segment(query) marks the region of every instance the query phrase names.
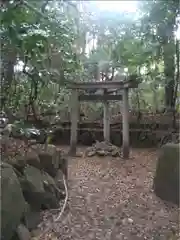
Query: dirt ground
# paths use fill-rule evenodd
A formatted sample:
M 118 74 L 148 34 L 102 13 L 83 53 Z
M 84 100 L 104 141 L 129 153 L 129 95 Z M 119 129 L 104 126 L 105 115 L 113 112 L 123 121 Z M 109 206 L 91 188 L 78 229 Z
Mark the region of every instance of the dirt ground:
M 174 240 L 179 238 L 174 238 L 175 232 L 178 233 L 178 208 L 171 204 L 163 202 L 162 200 L 155 196 L 152 189 L 153 177 L 155 169 L 157 156 L 157 151 L 153 150 L 136 150 L 132 151 L 130 159 L 125 161 L 119 158 L 99 158 L 95 157 L 89 158 L 76 158 L 69 160 L 69 200 L 68 205 L 62 217 L 60 222 L 53 225 L 54 231 L 54 235 L 47 235 L 42 239 L 77 240 L 130 240 L 141 240 L 145 239 L 162 240 Z M 45 223 L 40 225 L 45 227 L 52 223 L 52 213 L 44 213 Z

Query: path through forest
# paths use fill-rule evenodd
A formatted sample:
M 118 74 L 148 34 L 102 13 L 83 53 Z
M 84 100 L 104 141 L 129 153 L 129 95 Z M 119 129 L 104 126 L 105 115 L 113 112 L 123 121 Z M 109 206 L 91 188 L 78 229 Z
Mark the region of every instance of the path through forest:
M 157 151 L 153 150 L 146 150 L 133 150 L 131 159 L 126 161 L 114 158 L 99 158 L 95 157 L 89 158 L 75 158 L 69 161 L 69 198 L 68 207 L 62 217 L 61 222 L 57 223 L 53 226 L 56 233 L 52 236 L 45 236 L 44 239 L 75 240 L 122 240 L 141 240 L 146 239 L 161 240 L 172 239 L 173 233 L 178 230 L 178 210 L 176 206 L 164 202 L 155 196 L 152 189 L 152 182 L 156 164 Z M 48 224 L 52 224 L 52 214 L 48 213 L 43 217 L 50 219 L 45 221 Z

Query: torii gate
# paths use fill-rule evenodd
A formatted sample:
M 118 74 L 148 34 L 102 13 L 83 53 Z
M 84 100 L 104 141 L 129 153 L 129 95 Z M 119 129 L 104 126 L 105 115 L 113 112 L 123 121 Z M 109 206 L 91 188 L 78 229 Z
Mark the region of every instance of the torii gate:
M 138 84 L 136 80 L 129 78 L 131 80 L 119 81 L 108 81 L 102 82 L 98 81 L 90 82 L 77 82 L 69 84 L 68 88 L 72 89 L 71 102 L 71 129 L 70 148 L 70 152 L 69 152 L 72 156 L 76 154 L 77 140 L 77 131 L 79 116 L 79 109 L 80 101 L 102 101 L 104 104 L 104 120 L 103 118 L 104 127 L 103 125 L 104 140 L 108 142 L 110 141 L 110 114 L 108 105 L 108 101 L 113 100 L 122 100 L 123 102 L 122 114 L 123 130 L 123 158 L 128 160 L 129 156 L 129 127 L 128 114 L 129 110 L 128 97 L 128 92 L 129 88 L 137 88 Z M 104 94 L 89 94 L 79 95 L 79 90 L 89 90 L 92 89 L 98 90 L 100 89 L 104 90 Z M 108 92 L 110 89 L 114 91 L 120 90 L 123 92 L 119 95 L 117 94 L 115 95 L 110 95 Z

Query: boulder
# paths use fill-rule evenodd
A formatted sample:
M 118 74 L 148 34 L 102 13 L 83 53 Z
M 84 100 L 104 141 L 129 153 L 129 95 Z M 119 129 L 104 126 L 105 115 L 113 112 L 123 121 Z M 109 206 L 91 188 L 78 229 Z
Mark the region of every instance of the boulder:
M 8 118 L 1 116 L 0 117 L 0 129 L 4 129 L 8 123 L 9 122 Z
M 91 152 L 91 148 L 88 152 L 87 150 L 87 155 L 88 157 L 92 157 L 96 155 L 96 151 L 94 151 L 92 150 Z
M 8 144 L 11 148 L 3 158 L 2 169 L 2 196 L 1 200 L 2 206 L 1 210 L 2 220 L 2 240 L 22 239 L 29 239 L 29 231 L 34 230 L 41 220 L 40 215 L 40 211 L 46 209 L 55 209 L 59 208 L 59 201 L 65 197 L 65 191 L 63 183 L 63 174 L 67 175 L 67 160 L 63 153 L 53 145 L 48 145 L 45 149 L 45 146 L 40 144 L 34 145 L 27 149 L 27 145 L 23 145 L 21 140 L 17 140 L 16 144 L 9 138 Z
M 179 205 L 179 156 L 179 152 L 180 144 L 178 144 L 168 143 L 161 148 L 160 154 L 158 159 L 156 171 L 154 179 L 154 190 L 157 196 L 164 200 L 169 201 L 171 202 Z
M 120 157 L 121 153 L 120 148 L 119 148 L 112 144 L 108 142 L 98 142 L 98 141 L 91 147 L 87 148 L 86 153 L 87 156 L 90 157 L 97 155 L 97 156 L 101 157 L 105 156 Z
M 57 166 L 55 162 L 57 158 L 58 157 L 54 155 L 54 156 L 51 154 L 47 152 L 41 152 L 40 154 L 39 152 L 40 163 L 43 170 L 47 172 L 50 176 L 55 177 L 56 174 L 58 170 L 59 165 L 58 167 L 58 164 Z
M 114 157 L 120 157 L 121 155 L 120 151 L 117 149 L 119 148 L 115 149 L 111 152 L 111 156 Z
M 34 140 L 38 143 L 45 143 L 47 136 L 47 135 L 44 129 L 40 130 L 35 128 L 27 128 L 24 126 L 19 126 L 14 124 L 12 129 L 11 132 L 11 136 L 14 138 L 20 138 L 20 139 L 25 137 L 28 140 Z
M 3 158 L 3 161 L 11 165 L 14 169 L 15 171 L 16 169 L 20 172 L 22 172 L 25 166 L 26 165 L 23 157 L 15 157 L 7 156 Z
M 61 150 L 56 148 L 56 146 L 52 145 L 49 144 L 46 148 L 43 148 L 42 145 L 38 144 L 38 145 L 33 146 L 33 148 L 38 154 L 40 161 L 41 169 L 42 169 L 47 172 L 50 176 L 55 177 L 59 168 L 66 172 L 68 170 L 63 168 L 66 167 L 67 169 L 67 160 Z
M 18 128 L 18 126 L 14 125 L 13 125 L 10 135 L 11 137 L 16 138 L 22 139 L 23 135 L 24 137 L 24 132 L 22 128 Z
M 41 166 L 40 159 L 37 153 L 31 149 L 28 149 L 28 151 L 24 157 L 25 164 L 27 164 L 36 168 L 41 169 Z
M 41 171 L 38 169 L 32 166 L 27 166 L 24 171 L 24 175 L 22 176 L 20 180 L 23 192 L 25 199 L 31 206 L 34 210 L 46 209 L 53 208 L 58 208 L 59 206 L 59 201 L 58 197 L 59 197 L 57 189 L 54 181 L 53 178 L 46 173 Z
M 6 163 L 2 163 L 1 166 L 1 239 L 4 240 L 10 240 L 14 234 L 14 233 L 19 225 L 24 215 L 28 208 L 22 193 L 21 187 L 16 174 L 15 173 L 12 166 Z
M 17 156 L 11 157 L 13 156 L 6 157 L 6 158 L 2 160 L 5 161 L 11 165 L 16 169 L 22 173 L 27 164 L 35 167 L 39 169 L 41 169 L 40 161 L 39 157 L 37 153 L 31 149 L 27 149 L 29 150 L 27 152 L 20 155 L 20 154 L 15 155 Z
M 35 229 L 36 229 L 36 228 L 41 221 L 43 220 L 41 215 L 40 212 L 36 211 L 33 210 L 33 209 L 29 209 L 31 210 L 27 213 L 26 214 L 23 220 L 24 220 L 24 223 L 27 228 L 31 231 Z
M 58 170 L 56 177 L 54 179 L 55 182 L 57 187 L 59 188 L 60 191 L 61 189 L 60 193 L 59 193 L 61 198 L 64 199 L 65 197 L 65 188 L 64 183 L 63 174 L 61 170 Z
M 108 154 L 108 152 L 104 150 L 98 150 L 97 149 L 96 154 L 101 157 L 109 155 Z
M 31 240 L 31 235 L 29 231 L 25 225 L 24 224 L 20 224 L 17 228 L 16 232 L 19 239 L 20 240 Z
M 95 147 L 97 151 L 103 150 L 107 152 L 108 151 L 112 151 L 112 146 L 114 146 L 109 143 L 104 141 L 105 142 L 98 142 L 98 140 L 94 146 Z

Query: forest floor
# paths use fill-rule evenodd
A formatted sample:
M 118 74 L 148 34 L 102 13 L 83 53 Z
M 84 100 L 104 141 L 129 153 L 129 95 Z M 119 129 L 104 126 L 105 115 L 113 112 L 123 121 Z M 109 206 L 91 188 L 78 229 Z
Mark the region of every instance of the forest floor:
M 68 205 L 59 223 L 53 223 L 52 212 L 48 211 L 44 213 L 44 221 L 40 226 L 39 231 L 48 227 L 46 226 L 52 225 L 54 234 L 47 234 L 41 239 L 62 240 L 126 240 L 142 240 L 146 239 L 161 240 L 171 240 L 180 239 L 172 237 L 178 232 L 178 208 L 170 203 L 167 203 L 156 197 L 152 190 L 153 178 L 155 171 L 157 155 L 157 150 L 134 149 L 131 154 L 131 158 L 125 161 L 119 158 L 102 157 L 102 158 L 95 157 L 89 158 L 74 158 L 69 161 L 69 198 Z M 86 150 L 82 147 L 81 151 Z

